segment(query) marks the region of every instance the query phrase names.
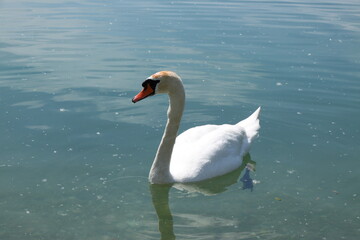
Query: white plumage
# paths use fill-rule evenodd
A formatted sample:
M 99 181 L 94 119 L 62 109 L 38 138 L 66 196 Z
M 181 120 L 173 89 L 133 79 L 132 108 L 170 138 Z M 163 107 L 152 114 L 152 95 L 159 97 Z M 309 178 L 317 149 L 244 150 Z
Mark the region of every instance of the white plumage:
M 250 116 L 246 119 L 234 125 L 227 124 L 221 125 L 205 125 L 196 127 L 189 129 L 176 137 L 184 107 L 185 97 L 184 89 L 180 77 L 175 73 L 167 71 L 163 71 L 152 75 L 143 83 L 144 89 L 139 94 L 134 97 L 133 102 L 137 102 L 149 96 L 159 93 L 165 93 L 169 94 L 170 105 L 168 112 L 168 120 L 161 143 L 160 144 L 149 175 L 150 183 L 196 182 L 223 175 L 236 169 L 241 165 L 243 156 L 248 152 L 252 141 L 257 135 L 260 127 L 259 122 L 260 107 Z
M 170 163 L 170 172 L 175 182 L 189 182 L 200 181 L 225 174 L 238 168 L 242 162 L 242 158 L 249 150 L 250 144 L 252 140 L 257 134 L 259 127 L 259 122 L 258 118 L 260 108 L 247 119 L 242 121 L 235 125 L 223 124 L 225 125 L 207 125 L 195 127 L 188 130 L 179 135 L 176 139 Z

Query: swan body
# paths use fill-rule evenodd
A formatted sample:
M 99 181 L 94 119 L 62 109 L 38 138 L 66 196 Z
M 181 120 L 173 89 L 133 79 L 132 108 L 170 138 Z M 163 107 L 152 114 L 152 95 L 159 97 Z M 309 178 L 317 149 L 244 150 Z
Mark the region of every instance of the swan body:
M 184 108 L 185 100 L 185 91 L 181 79 L 176 73 L 168 71 L 162 71 L 152 75 L 142 83 L 144 89 L 131 100 L 135 103 L 149 96 L 161 93 L 165 93 L 169 95 L 169 100 L 168 119 L 163 136 L 149 174 L 149 182 L 159 184 L 179 182 L 180 183 L 201 181 L 207 179 L 223 175 L 232 171 L 241 166 L 243 156 L 248 152 L 252 141 L 257 135 L 260 127 L 259 120 L 260 107 L 251 115 L 247 118 L 233 125 L 228 124 L 218 125 L 205 125 L 192 128 L 177 136 L 177 133 Z

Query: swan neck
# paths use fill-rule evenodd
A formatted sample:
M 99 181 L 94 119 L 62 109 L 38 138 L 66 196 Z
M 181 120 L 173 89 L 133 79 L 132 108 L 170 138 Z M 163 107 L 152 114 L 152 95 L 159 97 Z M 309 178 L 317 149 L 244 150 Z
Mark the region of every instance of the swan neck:
M 169 106 L 167 114 L 168 117 L 167 122 L 162 139 L 152 166 L 150 172 L 149 179 L 151 183 L 168 183 L 172 182 L 172 178 L 169 170 L 171 157 L 176 138 L 183 112 L 184 108 L 185 96 L 183 88 L 181 88 L 180 91 L 169 92 Z

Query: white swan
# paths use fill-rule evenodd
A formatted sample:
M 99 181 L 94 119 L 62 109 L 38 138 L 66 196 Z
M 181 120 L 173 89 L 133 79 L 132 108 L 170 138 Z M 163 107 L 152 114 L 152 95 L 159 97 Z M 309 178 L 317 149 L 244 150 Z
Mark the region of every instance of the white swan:
M 237 169 L 241 165 L 243 156 L 249 151 L 250 143 L 257 134 L 260 127 L 259 120 L 260 107 L 250 116 L 246 119 L 234 125 L 225 124 L 223 125 L 205 125 L 192 128 L 184 132 L 176 138 L 184 108 L 185 98 L 185 91 L 181 79 L 176 73 L 169 71 L 162 71 L 152 75 L 142 83 L 143 90 L 131 100 L 135 103 L 145 98 L 156 94 L 165 93 L 169 95 L 168 119 L 162 139 L 158 149 L 149 174 L 149 181 L 152 183 L 161 184 L 178 182 L 182 183 L 187 182 L 196 182 L 222 175 Z

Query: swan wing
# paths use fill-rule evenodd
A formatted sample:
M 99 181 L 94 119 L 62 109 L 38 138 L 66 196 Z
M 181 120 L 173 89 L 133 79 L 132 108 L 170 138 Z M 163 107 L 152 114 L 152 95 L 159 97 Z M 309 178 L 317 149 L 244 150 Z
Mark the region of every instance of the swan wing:
M 251 142 L 257 135 L 260 128 L 259 121 L 259 116 L 261 108 L 259 107 L 256 111 L 247 118 L 234 125 L 225 124 L 223 125 L 205 125 L 192 128 L 179 135 L 176 140 L 173 150 L 170 165 L 170 173 L 175 182 L 192 182 L 199 181 L 210 178 L 223 175 L 239 167 L 242 162 L 242 158 L 249 150 Z
M 178 136 L 175 143 L 170 164 L 170 173 L 176 182 L 187 182 L 198 181 L 222 175 L 235 169 L 241 165 L 242 157 L 244 154 L 243 150 L 247 148 L 248 143 L 245 131 L 242 126 L 224 124 L 226 125 L 208 125 L 192 128 Z

